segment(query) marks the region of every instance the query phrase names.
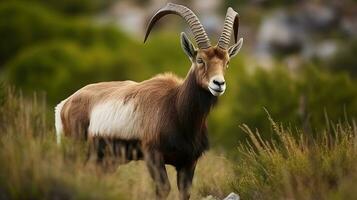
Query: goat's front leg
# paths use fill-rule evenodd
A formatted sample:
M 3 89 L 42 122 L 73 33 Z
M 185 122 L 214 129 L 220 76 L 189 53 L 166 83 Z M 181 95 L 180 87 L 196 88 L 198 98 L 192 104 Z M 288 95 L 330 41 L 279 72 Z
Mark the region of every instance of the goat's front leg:
M 192 185 L 192 181 L 194 174 L 194 173 L 196 166 L 196 161 L 193 161 L 195 162 L 186 165 L 186 166 L 178 168 L 176 168 L 177 172 L 177 185 L 179 190 L 180 196 L 180 200 L 188 200 L 190 197 L 190 189 Z
M 170 190 L 170 185 L 162 154 L 156 151 L 145 152 L 145 160 L 150 174 L 156 185 L 156 191 L 157 199 L 166 199 L 169 194 Z

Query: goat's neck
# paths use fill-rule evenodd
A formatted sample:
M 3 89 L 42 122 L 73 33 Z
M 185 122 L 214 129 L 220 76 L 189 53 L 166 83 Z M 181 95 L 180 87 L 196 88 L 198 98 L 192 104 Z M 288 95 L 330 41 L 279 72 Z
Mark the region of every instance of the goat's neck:
M 192 67 L 183 83 L 179 88 L 177 95 L 176 107 L 178 112 L 179 120 L 185 132 L 194 132 L 190 134 L 199 132 L 204 126 L 207 117 L 209 113 L 211 108 L 218 99 L 212 95 L 208 91 L 204 89 L 197 83 L 195 74 L 196 72 L 194 67 Z

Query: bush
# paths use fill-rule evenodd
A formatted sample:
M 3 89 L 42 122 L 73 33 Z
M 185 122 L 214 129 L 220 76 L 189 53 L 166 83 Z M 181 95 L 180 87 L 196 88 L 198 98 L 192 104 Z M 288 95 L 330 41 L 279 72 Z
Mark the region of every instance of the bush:
M 357 60 L 355 56 L 357 55 L 357 39 L 353 39 L 355 40 L 347 41 L 343 41 L 343 44 L 337 52 L 335 56 L 326 63 L 332 70 L 337 71 L 346 71 L 353 75 L 355 78 L 357 75 Z
M 55 0 L 29 0 L 35 2 L 40 3 L 45 5 L 54 10 L 70 15 L 74 15 L 91 14 L 95 12 L 97 12 L 114 2 L 114 0 L 108 0 L 104 1 L 100 0 L 65 0 L 59 1 Z M 24 1 L 29 1 L 27 0 Z
M 299 109 L 306 110 L 305 119 L 310 123 L 309 127 L 312 132 L 317 129 L 320 129 L 326 125 L 326 119 L 328 118 L 333 121 L 347 121 L 347 119 L 354 119 L 357 115 L 357 93 L 356 80 L 352 79 L 345 73 L 337 72 L 333 73 L 326 71 L 316 69 L 318 68 L 308 67 L 300 76 L 301 85 L 300 94 L 305 97 L 305 108 L 301 108 L 304 106 L 300 104 Z
M 293 128 L 302 126 L 308 132 L 314 132 L 319 130 L 326 125 L 326 114 L 334 121 L 344 120 L 346 115 L 350 118 L 357 116 L 357 93 L 356 82 L 343 73 L 332 73 L 312 67 L 309 67 L 294 75 L 286 69 L 277 67 L 271 70 L 257 69 L 252 73 L 242 72 L 239 74 L 238 89 L 235 102 L 234 111 L 232 118 L 237 120 L 238 124 L 244 123 L 250 126 L 254 126 L 259 130 L 264 132 L 263 138 L 268 138 L 272 135 L 270 123 L 266 119 L 266 114 L 265 109 L 276 119 L 285 125 Z
M 156 33 L 151 35 L 149 39 L 145 44 L 140 47 L 140 53 L 139 57 L 147 62 L 147 67 L 153 69 L 153 74 L 165 72 L 170 71 L 174 72 L 178 74 L 182 77 L 185 77 L 189 70 L 191 65 L 189 58 L 185 55 L 180 45 L 180 38 L 178 33 Z
M 269 131 L 271 126 L 269 122 L 267 122 L 265 109 L 269 111 L 269 113 L 284 124 L 291 123 L 298 123 L 299 93 L 298 83 L 291 75 L 289 71 L 283 68 L 277 67 L 269 71 L 264 69 L 259 68 L 250 75 L 246 72 L 239 75 L 239 84 L 238 93 L 236 97 L 235 115 L 238 122 L 240 124 L 244 123 L 250 126 L 254 126 L 259 130 L 263 131 L 268 135 L 264 135 L 265 138 L 270 137 Z
M 208 118 L 210 118 L 209 129 L 213 144 L 223 146 L 227 149 L 233 148 L 240 141 L 247 139 L 245 134 L 239 129 L 239 125 L 244 124 L 254 127 L 261 132 L 261 136 L 265 139 L 269 139 L 276 136 L 272 131 L 270 122 L 266 120 L 267 115 L 267 111 L 282 124 L 293 129 L 297 127 L 302 127 L 305 132 L 310 135 L 317 135 L 321 133 L 321 129 L 331 122 L 326 121 L 327 116 L 330 120 L 337 122 L 349 119 L 355 119 L 357 115 L 357 94 L 356 81 L 352 79 L 346 74 L 339 72 L 333 73 L 313 67 L 307 67 L 299 72 L 294 73 L 282 67 L 276 67 L 268 70 L 260 68 L 250 69 L 244 67 L 244 59 L 238 59 L 241 63 L 235 61 L 228 69 L 226 77 L 228 85 L 226 94 L 221 97 L 217 107 Z
M 0 47 L 0 65 L 5 63 L 19 52 L 21 49 L 29 47 L 36 44 L 56 40 L 72 40 L 85 47 L 99 44 L 112 49 L 118 49 L 119 47 L 131 42 L 131 40 L 118 30 L 110 26 L 99 27 L 94 25 L 89 21 L 73 18 L 64 17 L 53 11 L 49 10 L 42 6 L 35 3 L 22 2 L 18 2 L 4 2 L 0 3 L 0 36 L 2 40 Z
M 5 63 L 9 58 L 17 53 L 21 48 L 29 46 L 30 44 L 56 37 L 64 26 L 64 22 L 54 15 L 36 4 L 32 5 L 28 5 L 27 3 L 11 2 L 2 2 L 0 5 L 0 36 L 2 40 L 0 47 L 0 64 Z
M 10 0 L 12 1 L 6 0 L 0 0 L 0 3 L 9 2 L 15 2 L 16 4 L 33 5 L 41 5 L 47 9 L 52 10 L 58 13 L 69 16 L 78 16 L 83 17 L 90 16 L 94 14 L 96 14 L 106 9 L 116 1 L 114 0 L 108 0 L 104 1 L 98 0 L 64 0 L 60 1 L 52 0 Z
M 105 48 L 99 47 L 83 48 L 71 42 L 62 41 L 45 43 L 36 47 L 29 48 L 20 54 L 9 63 L 6 67 L 6 76 L 10 83 L 15 85 L 21 88 L 29 94 L 34 90 L 43 91 L 47 93 L 48 99 L 51 105 L 67 97 L 75 91 L 87 84 L 107 80 L 123 80 L 128 79 L 129 74 L 134 74 L 134 70 L 139 70 L 143 68 L 143 64 L 134 58 L 129 56 L 124 52 L 125 50 L 113 52 Z M 135 68 L 130 68 L 127 66 L 135 66 Z

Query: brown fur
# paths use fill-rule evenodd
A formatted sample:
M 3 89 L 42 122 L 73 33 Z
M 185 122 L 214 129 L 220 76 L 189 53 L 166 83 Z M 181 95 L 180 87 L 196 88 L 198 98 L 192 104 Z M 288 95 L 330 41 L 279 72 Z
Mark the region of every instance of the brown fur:
M 158 130 L 160 130 L 160 122 L 165 121 L 167 118 L 163 99 L 174 95 L 181 88 L 185 86 L 183 80 L 170 73 L 160 74 L 150 79 L 139 83 L 131 81 L 122 81 L 104 82 L 88 85 L 79 90 L 69 98 L 63 107 L 61 115 L 65 136 L 83 137 L 87 138 L 88 133 L 86 132 L 89 124 L 90 112 L 94 105 L 100 102 L 104 102 L 111 99 L 122 99 L 126 102 L 130 101 L 135 104 L 136 110 L 145 114 L 140 125 L 145 132 L 144 144 L 146 144 L 158 142 Z M 206 67 L 193 66 L 191 70 L 195 72 L 195 81 L 203 88 L 207 88 L 209 77 L 215 74 L 220 73 L 224 74 L 226 64 L 228 60 L 227 52 L 219 48 L 208 48 L 210 49 L 198 51 L 198 55 L 207 63 Z M 185 109 L 182 105 L 177 110 Z M 171 102 L 170 106 L 176 104 L 176 102 Z M 182 98 L 182 93 L 178 96 Z M 183 89 L 181 93 L 186 92 Z

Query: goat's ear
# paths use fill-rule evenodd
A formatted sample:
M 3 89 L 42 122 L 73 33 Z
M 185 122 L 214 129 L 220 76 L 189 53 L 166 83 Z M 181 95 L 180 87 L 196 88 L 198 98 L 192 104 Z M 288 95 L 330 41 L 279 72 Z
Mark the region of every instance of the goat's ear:
M 229 46 L 228 54 L 229 52 L 229 57 L 231 58 L 237 55 L 237 54 L 240 50 L 243 44 L 243 38 L 240 38 L 239 41 L 230 47 Z
M 191 62 L 194 59 L 196 51 L 191 41 L 189 40 L 184 32 L 182 32 L 181 35 L 181 46 L 186 55 L 190 58 Z

